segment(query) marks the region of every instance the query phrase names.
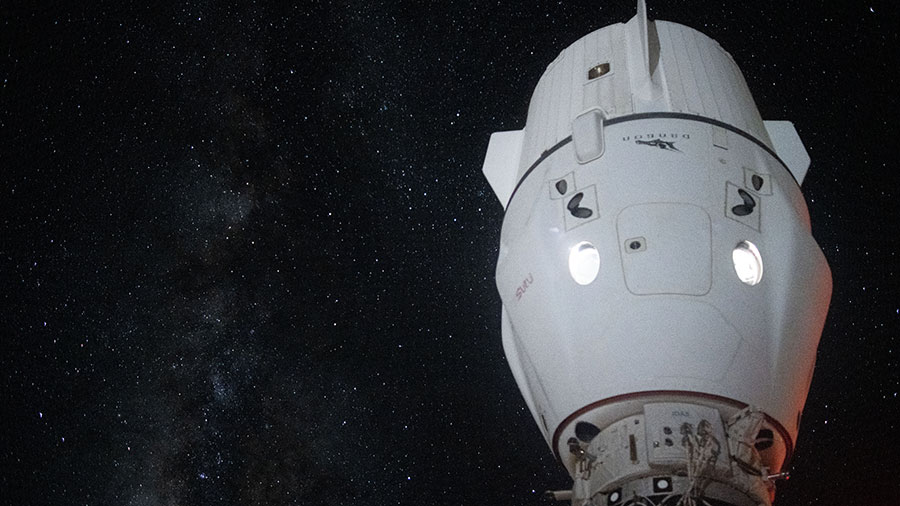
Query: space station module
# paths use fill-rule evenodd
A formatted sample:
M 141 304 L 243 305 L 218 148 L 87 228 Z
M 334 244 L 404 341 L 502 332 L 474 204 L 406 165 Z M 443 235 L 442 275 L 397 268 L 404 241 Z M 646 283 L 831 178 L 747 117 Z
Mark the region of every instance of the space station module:
M 634 19 L 594 31 L 569 46 L 547 67 L 534 90 L 524 129 L 493 133 L 482 170 L 505 209 L 495 280 L 502 302 L 502 344 L 513 375 L 540 431 L 573 480 L 572 490 L 555 493 L 576 505 L 771 505 L 775 479 L 784 473 L 796 441 L 832 290 L 830 269 L 811 232 L 808 210 L 800 189 L 811 161 L 792 123 L 762 120 L 738 65 L 718 43 L 700 32 L 672 22 L 648 21 L 643 0 Z

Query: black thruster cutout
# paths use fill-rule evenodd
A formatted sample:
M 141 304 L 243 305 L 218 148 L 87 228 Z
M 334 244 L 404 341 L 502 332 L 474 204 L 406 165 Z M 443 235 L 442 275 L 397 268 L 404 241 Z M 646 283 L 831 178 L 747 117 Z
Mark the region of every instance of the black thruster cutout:
M 560 195 L 564 195 L 567 191 L 567 183 L 565 179 L 563 179 L 556 182 L 555 187 L 557 191 Z
M 762 177 L 758 176 L 760 175 L 753 174 L 751 178 L 752 185 L 755 190 L 758 191 L 762 188 L 764 182 Z
M 573 196 L 570 200 L 567 205 L 567 209 L 570 211 L 577 209 L 584 195 L 582 191 Z
M 585 219 L 590 217 L 593 213 L 591 209 L 587 208 L 579 207 L 579 205 L 582 200 L 584 196 L 583 192 L 579 192 L 573 196 L 567 204 L 567 208 L 572 215 L 578 218 Z
M 752 213 L 756 205 L 755 199 L 747 192 L 742 189 L 738 189 L 738 193 L 743 200 L 743 204 L 737 205 L 732 208 L 732 212 L 737 216 L 746 216 Z

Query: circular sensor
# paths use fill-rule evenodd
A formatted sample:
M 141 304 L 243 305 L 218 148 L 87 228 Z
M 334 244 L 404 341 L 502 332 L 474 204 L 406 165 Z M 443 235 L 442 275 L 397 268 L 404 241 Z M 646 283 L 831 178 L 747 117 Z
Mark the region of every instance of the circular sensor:
M 763 273 L 763 264 L 760 252 L 752 242 L 746 241 L 742 241 L 733 249 L 732 256 L 735 271 L 739 279 L 744 283 L 751 286 L 758 284 L 761 281 Z
M 600 259 L 598 250 L 589 242 L 583 241 L 570 248 L 568 263 L 569 270 L 572 277 L 578 285 L 587 285 L 594 281 L 598 274 L 600 266 Z

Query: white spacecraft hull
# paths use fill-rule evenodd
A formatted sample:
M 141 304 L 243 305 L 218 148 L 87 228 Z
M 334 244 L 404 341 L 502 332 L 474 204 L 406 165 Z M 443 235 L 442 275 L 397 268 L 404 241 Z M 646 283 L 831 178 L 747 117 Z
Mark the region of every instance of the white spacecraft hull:
M 625 504 L 640 496 L 647 504 L 701 504 L 770 504 L 773 488 L 769 475 L 780 471 L 793 450 L 831 292 L 830 270 L 810 231 L 809 216 L 799 187 L 810 161 L 791 123 L 762 121 L 737 65 L 715 41 L 687 27 L 662 21 L 647 23 L 642 1 L 636 18 L 595 31 L 564 50 L 545 72 L 533 96 L 525 129 L 493 134 L 483 170 L 505 208 L 496 283 L 503 302 L 502 341 L 512 372 L 538 425 L 551 448 L 574 479 L 572 504 Z

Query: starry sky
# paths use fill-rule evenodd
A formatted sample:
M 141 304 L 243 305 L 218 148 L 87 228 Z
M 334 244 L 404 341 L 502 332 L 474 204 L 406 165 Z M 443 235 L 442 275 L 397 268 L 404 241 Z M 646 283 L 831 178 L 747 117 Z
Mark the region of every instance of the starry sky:
M 500 342 L 500 300 L 493 281 L 503 211 L 480 171 L 490 132 L 522 128 L 531 94 L 544 68 L 565 47 L 592 30 L 633 17 L 634 2 L 307 2 L 191 2 L 154 5 L 127 1 L 0 4 L 0 394 L 3 408 L 0 453 L 0 503 L 31 505 L 387 505 L 542 504 L 542 490 L 568 488 L 569 478 L 550 454 L 508 370 Z M 898 8 L 888 1 L 836 3 L 649 1 L 649 17 L 683 23 L 715 38 L 741 66 L 764 118 L 793 120 L 813 159 L 804 187 L 815 235 L 832 267 L 835 289 L 789 480 L 779 484 L 776 505 L 897 504 L 900 500 L 900 268 L 898 226 Z

